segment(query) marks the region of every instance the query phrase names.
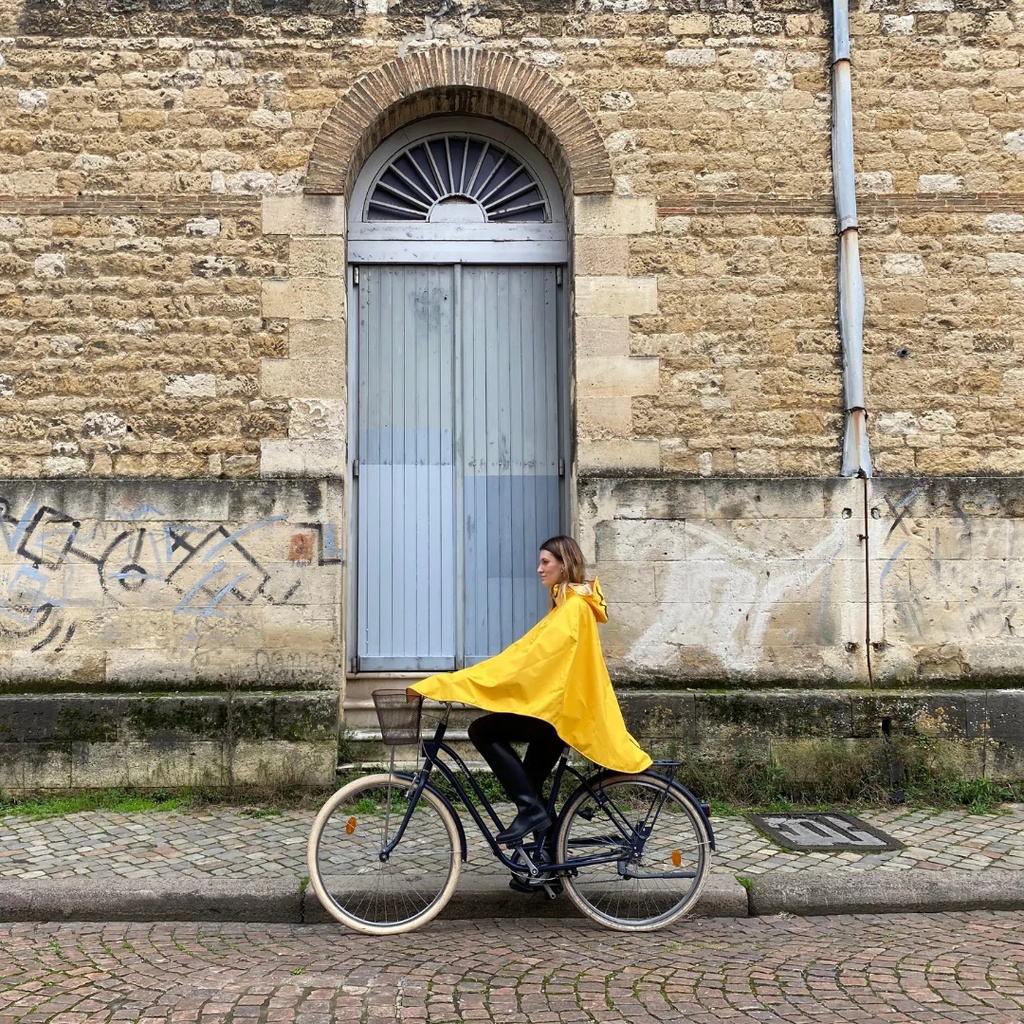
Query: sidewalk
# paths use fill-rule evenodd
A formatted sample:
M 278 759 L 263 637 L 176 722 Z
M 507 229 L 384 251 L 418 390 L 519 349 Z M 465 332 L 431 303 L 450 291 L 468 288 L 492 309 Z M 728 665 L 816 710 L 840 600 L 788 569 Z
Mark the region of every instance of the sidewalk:
M 326 920 L 312 892 L 305 889 L 305 849 L 314 811 L 271 813 L 218 807 L 198 810 L 131 814 L 88 812 L 37 821 L 15 816 L 0 818 L 0 920 L 156 921 L 189 920 L 280 922 L 309 922 Z M 984 909 L 1024 909 L 1024 804 L 986 815 L 915 809 L 858 810 L 858 817 L 906 844 L 903 850 L 865 855 L 853 853 L 796 853 L 780 850 L 741 817 L 712 818 L 717 840 L 712 875 L 697 911 L 700 915 L 741 917 L 786 912 L 800 915 Z M 457 892 L 445 917 L 574 916 L 574 909 L 565 897 L 553 901 L 510 892 L 506 875 L 481 844 L 471 838 L 469 860 L 464 864 Z

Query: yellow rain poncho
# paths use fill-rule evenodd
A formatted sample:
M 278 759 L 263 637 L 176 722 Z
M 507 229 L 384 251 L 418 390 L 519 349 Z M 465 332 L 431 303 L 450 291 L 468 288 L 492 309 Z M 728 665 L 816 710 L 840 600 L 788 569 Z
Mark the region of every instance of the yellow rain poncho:
M 642 771 L 653 763 L 627 730 L 603 658 L 596 622 L 607 622 L 607 607 L 597 579 L 589 584 L 569 586 L 560 594 L 555 591 L 555 606 L 534 628 L 499 654 L 472 667 L 452 673 L 433 676 L 412 685 L 411 689 L 435 700 L 464 702 L 492 712 L 511 712 L 542 719 L 554 726 L 560 738 L 592 761 L 610 769 L 633 773 Z

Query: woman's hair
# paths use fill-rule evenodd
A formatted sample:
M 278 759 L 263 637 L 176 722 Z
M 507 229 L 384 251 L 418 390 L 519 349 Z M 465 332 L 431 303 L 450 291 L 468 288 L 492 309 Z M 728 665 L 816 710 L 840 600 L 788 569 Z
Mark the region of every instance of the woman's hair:
M 540 550 L 548 552 L 561 562 L 565 571 L 565 582 L 571 584 L 580 584 L 585 582 L 586 562 L 582 551 L 578 544 L 573 538 L 563 535 L 558 535 L 544 541 L 540 546 Z

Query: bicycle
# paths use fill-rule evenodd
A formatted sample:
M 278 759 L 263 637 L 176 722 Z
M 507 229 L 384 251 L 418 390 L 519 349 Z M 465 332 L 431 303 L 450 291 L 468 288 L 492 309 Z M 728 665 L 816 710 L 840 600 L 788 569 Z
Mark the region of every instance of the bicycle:
M 446 780 L 477 826 L 495 856 L 509 871 L 520 890 L 538 889 L 554 899 L 561 885 L 578 910 L 614 930 L 651 931 L 678 921 L 694 907 L 708 877 L 715 842 L 706 805 L 673 778 L 680 762 L 660 761 L 638 775 L 602 770 L 587 778 L 568 762 L 568 747 L 556 763 L 547 806 L 553 825 L 505 851 L 494 838 L 503 824 L 464 761 L 444 740 L 452 705 L 446 703 L 432 739 L 419 740 L 423 698 L 409 699 L 405 690 L 377 691 L 373 695 L 384 741 L 391 746 L 390 771 L 359 778 L 341 787 L 325 802 L 314 821 L 306 849 L 310 881 L 323 907 L 336 920 L 359 932 L 380 935 L 410 931 L 432 920 L 451 899 L 467 854 L 466 830 L 453 802 L 430 781 L 435 771 Z M 414 772 L 394 770 L 394 747 L 419 742 L 422 762 Z M 558 810 L 560 790 L 570 777 L 578 783 Z

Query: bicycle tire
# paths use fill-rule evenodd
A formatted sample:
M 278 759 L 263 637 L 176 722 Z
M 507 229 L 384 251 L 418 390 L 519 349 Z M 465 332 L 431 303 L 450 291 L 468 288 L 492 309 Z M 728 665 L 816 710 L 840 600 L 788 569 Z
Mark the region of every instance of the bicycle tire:
M 704 818 L 687 793 L 668 779 L 647 773 L 609 776 L 580 787 L 570 797 L 563 811 L 556 840 L 558 861 L 568 863 L 588 857 L 609 857 L 607 861 L 567 868 L 562 875 L 563 887 L 573 903 L 587 916 L 613 929 L 628 931 L 653 931 L 677 921 L 695 906 L 710 872 L 710 839 Z M 664 792 L 665 802 L 651 824 L 641 857 L 636 858 L 622 829 L 616 826 L 611 811 L 604 809 L 610 802 L 622 816 L 620 823 L 627 832 L 634 832 Z
M 389 773 L 355 779 L 332 795 L 322 807 L 313 823 L 307 846 L 307 863 L 311 885 L 323 907 L 335 920 L 361 933 L 379 935 L 408 932 L 429 922 L 444 908 L 455 889 L 461 865 L 461 845 L 456 821 L 441 799 L 427 788 L 422 791 L 399 843 L 384 861 L 379 855 L 400 825 L 407 809 L 410 780 Z

